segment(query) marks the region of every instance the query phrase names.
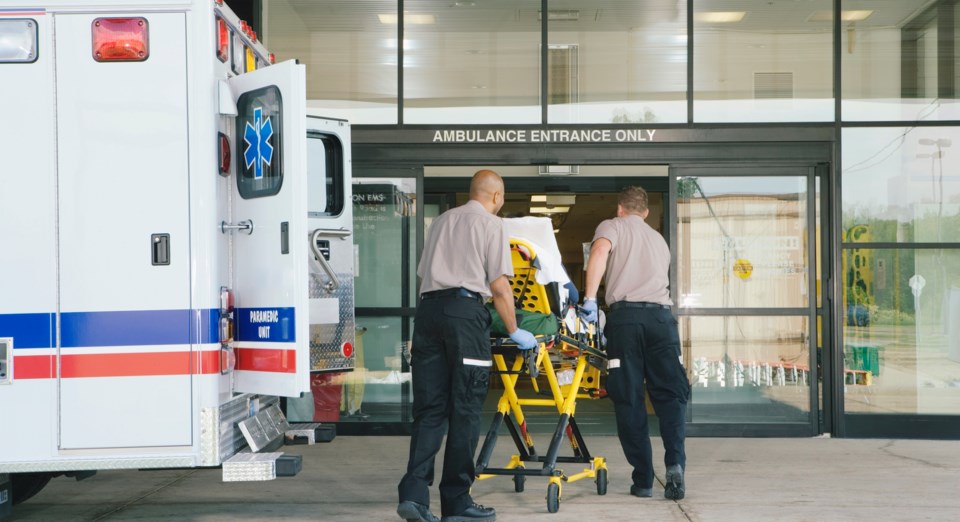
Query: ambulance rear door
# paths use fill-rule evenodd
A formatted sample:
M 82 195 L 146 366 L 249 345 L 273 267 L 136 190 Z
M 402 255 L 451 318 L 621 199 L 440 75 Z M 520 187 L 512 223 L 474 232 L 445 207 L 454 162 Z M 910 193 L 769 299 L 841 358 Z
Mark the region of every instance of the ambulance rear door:
M 235 306 L 235 391 L 295 397 L 309 390 L 309 339 L 308 274 L 307 211 L 305 68 L 292 60 L 243 74 L 229 80 L 238 111 L 234 132 L 236 172 L 232 190 L 232 222 L 222 224 L 221 228 L 232 236 Z

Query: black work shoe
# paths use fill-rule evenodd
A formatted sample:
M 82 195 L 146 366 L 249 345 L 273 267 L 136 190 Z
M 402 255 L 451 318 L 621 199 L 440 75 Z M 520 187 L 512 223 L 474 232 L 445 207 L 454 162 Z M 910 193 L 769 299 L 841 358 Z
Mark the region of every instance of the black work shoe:
M 419 503 L 411 501 L 401 501 L 398 506 L 397 510 L 397 514 L 408 522 L 439 522 L 439 520 L 434 514 L 430 512 L 429 507 Z
M 678 500 L 683 499 L 685 495 L 685 489 L 683 473 L 683 468 L 678 464 L 667 467 L 665 479 L 665 491 L 664 495 L 666 499 Z
M 643 498 L 652 497 L 652 488 L 642 488 L 633 484 L 630 488 L 630 494 L 634 496 Z
M 496 513 L 494 508 L 485 507 L 475 503 L 457 515 L 444 516 L 441 522 L 492 522 L 496 520 Z

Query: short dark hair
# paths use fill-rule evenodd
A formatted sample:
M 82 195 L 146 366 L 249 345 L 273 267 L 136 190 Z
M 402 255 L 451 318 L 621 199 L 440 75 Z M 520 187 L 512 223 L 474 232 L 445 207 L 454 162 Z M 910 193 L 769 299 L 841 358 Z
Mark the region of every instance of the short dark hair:
M 628 186 L 621 191 L 618 198 L 618 203 L 625 211 L 636 213 L 642 213 L 648 209 L 648 199 L 647 192 L 642 188 L 638 186 Z

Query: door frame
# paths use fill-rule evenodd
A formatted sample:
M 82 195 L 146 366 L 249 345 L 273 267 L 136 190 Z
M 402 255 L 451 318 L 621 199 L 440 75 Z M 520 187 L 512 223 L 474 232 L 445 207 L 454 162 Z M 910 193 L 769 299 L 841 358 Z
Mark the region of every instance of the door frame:
M 359 177 L 372 170 L 398 172 L 413 168 L 418 179 L 418 202 L 417 233 L 423 238 L 423 170 L 425 166 L 623 165 L 724 166 L 764 164 L 816 166 L 821 183 L 821 230 L 823 303 L 831 299 L 838 284 L 832 274 L 836 222 L 834 218 L 838 130 L 833 124 L 751 124 L 747 125 L 675 126 L 657 126 L 657 141 L 642 143 L 437 143 L 432 140 L 438 131 L 450 130 L 451 126 L 369 125 L 353 127 L 354 174 Z M 835 420 L 841 417 L 835 406 L 841 403 L 843 384 L 833 377 L 834 358 L 824 353 L 821 362 L 824 378 L 822 410 L 818 433 L 828 433 L 835 430 Z M 736 426 L 721 429 L 716 426 L 689 424 L 688 433 L 694 436 L 807 436 L 811 430 L 785 432 L 778 430 L 745 432 Z M 823 314 L 823 343 L 835 342 L 831 314 Z M 572 187 L 587 180 L 573 176 L 542 178 Z M 539 128 L 543 126 L 477 125 L 469 129 Z M 410 423 L 389 427 L 389 433 L 409 433 Z M 507 178 L 508 190 L 521 190 L 520 178 Z M 667 201 L 665 218 L 673 220 L 675 202 Z M 639 178 L 641 185 L 646 186 L 651 181 L 667 178 Z M 464 178 L 457 178 L 457 192 L 468 181 Z M 564 126 L 564 128 L 595 127 L 624 128 L 600 125 L 596 126 Z M 359 431 L 373 434 L 386 433 L 381 429 Z M 593 178 L 588 183 L 595 184 L 600 178 Z
M 676 218 L 669 222 L 671 258 L 670 288 L 675 307 L 677 318 L 739 315 L 749 317 L 765 316 L 804 315 L 808 318 L 809 416 L 807 423 L 691 423 L 693 409 L 688 405 L 687 416 L 687 432 L 695 436 L 813 436 L 827 431 L 830 415 L 824 415 L 832 401 L 830 384 L 835 377 L 830 364 L 833 359 L 832 338 L 829 334 L 833 316 L 830 286 L 829 237 L 825 232 L 833 226 L 824 212 L 830 202 L 824 192 L 829 171 L 827 164 L 763 163 L 725 164 L 721 166 L 709 166 L 699 163 L 671 163 L 669 171 L 669 207 L 676 215 L 678 202 L 677 179 L 686 176 L 735 178 L 767 177 L 806 178 L 806 243 L 816 248 L 809 248 L 806 255 L 808 274 L 808 302 L 806 306 L 776 309 L 769 311 L 762 308 L 736 307 L 688 309 L 679 307 L 678 241 L 680 237 Z M 806 309 L 806 314 L 784 314 L 788 311 Z M 816 223 L 820 217 L 819 229 Z

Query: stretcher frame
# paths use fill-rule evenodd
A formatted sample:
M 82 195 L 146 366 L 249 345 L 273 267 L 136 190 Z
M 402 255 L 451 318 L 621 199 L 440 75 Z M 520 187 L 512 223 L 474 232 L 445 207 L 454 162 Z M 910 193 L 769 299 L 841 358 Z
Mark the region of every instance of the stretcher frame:
M 490 342 L 495 371 L 505 387 L 497 405 L 497 410 L 485 437 L 476 465 L 477 479 L 482 480 L 501 475 L 512 475 L 516 492 L 524 492 L 526 476 L 548 476 L 547 507 L 549 513 L 558 512 L 564 483 L 593 477 L 599 495 L 606 495 L 608 481 L 606 459 L 601 456 L 592 456 L 575 420 L 576 399 L 594 399 L 606 396 L 600 385 L 601 368 L 606 369 L 606 355 L 598 345 L 600 341 L 596 323 L 586 323 L 583 329 L 579 315 L 573 319 L 575 332 L 569 331 L 569 325 L 558 317 L 561 326 L 557 335 L 537 336 L 538 346 L 528 352 L 522 351 L 508 339 L 494 338 Z M 551 310 L 550 299 L 544 286 L 536 281 L 536 254 L 528 242 L 518 239 L 510 239 L 511 253 L 515 275 L 510 282 L 518 306 L 526 310 L 555 315 Z M 546 453 L 538 454 L 532 435 L 527 430 L 523 406 L 556 408 L 559 418 Z M 501 424 L 506 426 L 518 450 L 504 467 L 489 467 Z M 551 398 L 528 398 L 519 396 L 516 386 L 523 374 L 529 377 L 535 394 L 540 395 L 540 388 L 536 379 L 541 371 L 546 378 Z M 582 463 L 588 465 L 582 471 L 567 475 L 558 463 Z M 568 373 L 572 368 L 573 376 L 569 383 L 561 384 L 558 375 L 558 367 Z M 573 455 L 560 456 L 560 448 L 564 438 L 569 441 Z M 541 469 L 526 469 L 530 463 L 542 463 Z

